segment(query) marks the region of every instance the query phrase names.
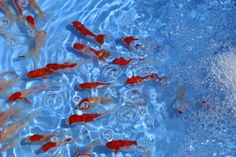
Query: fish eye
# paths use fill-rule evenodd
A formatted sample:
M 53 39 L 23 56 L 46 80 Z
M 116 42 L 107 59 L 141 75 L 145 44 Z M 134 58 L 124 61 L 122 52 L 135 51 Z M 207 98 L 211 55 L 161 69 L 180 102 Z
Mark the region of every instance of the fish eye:
M 88 109 L 90 105 L 87 101 L 84 102 L 80 104 L 80 109 Z

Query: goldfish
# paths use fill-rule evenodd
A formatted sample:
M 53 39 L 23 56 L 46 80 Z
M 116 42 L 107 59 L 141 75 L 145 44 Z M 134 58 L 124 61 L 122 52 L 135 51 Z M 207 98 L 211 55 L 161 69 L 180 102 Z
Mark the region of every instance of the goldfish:
M 92 157 L 91 156 L 91 151 L 92 147 L 100 143 L 100 140 L 95 140 L 90 143 L 86 152 L 80 152 L 78 147 L 78 150 L 75 155 L 75 157 L 86 156 Z
M 74 28 L 78 31 L 79 31 L 82 36 L 90 36 L 94 38 L 100 45 L 103 45 L 104 41 L 106 37 L 106 35 L 104 34 L 96 35 L 86 28 L 81 22 L 77 21 L 73 21 L 72 24 Z
M 25 17 L 24 16 L 22 8 L 19 6 L 18 0 L 12 0 L 12 2 L 17 10 L 21 18 Z
M 81 64 L 77 63 L 66 62 L 62 64 L 56 63 L 51 63 L 46 65 L 45 67 L 50 70 L 55 72 L 56 71 L 62 70 L 65 69 L 78 67 L 78 66 Z
M 96 49 L 91 48 L 79 43 L 74 43 L 73 46 L 74 49 L 81 52 L 82 54 L 87 55 L 91 53 L 95 55 L 99 60 L 106 61 L 104 60 L 110 56 L 110 52 L 107 52 L 107 51 L 103 49 L 99 50 L 94 50 Z
M 29 117 L 25 119 L 14 123 L 9 125 L 9 126 L 1 131 L 0 132 L 0 141 L 3 140 L 8 139 L 14 136 L 18 133 L 20 128 L 21 128 L 30 121 L 32 120 L 32 119 L 35 115 L 35 113 L 32 113 Z
M 58 133 L 46 134 L 34 134 L 30 136 L 28 136 L 25 140 L 26 143 L 37 143 L 47 141 L 51 139 L 51 138 L 57 136 L 62 135 L 65 133 L 61 133 L 57 132 Z
M 44 12 L 39 6 L 35 0 L 29 0 L 31 6 L 38 11 L 38 16 L 41 17 L 45 17 L 46 15 Z
M 5 11 L 7 15 L 6 16 L 9 20 L 10 21 L 10 25 L 12 25 L 13 24 L 15 19 L 16 19 L 15 16 L 4 1 L 5 0 L 0 0 L 0 8 L 3 8 L 1 9 Z
M 82 123 L 82 124 L 86 123 L 91 122 L 105 116 L 106 115 L 112 112 L 113 111 L 115 110 L 113 109 L 107 111 L 106 112 L 100 113 L 87 113 L 80 115 L 74 114 L 69 117 L 66 121 L 67 126 L 68 125 L 72 125 L 76 123 Z
M 186 91 L 186 87 L 182 85 L 183 86 L 180 86 L 179 90 L 178 88 L 176 99 L 173 105 L 173 106 L 177 111 L 179 114 L 183 113 L 186 107 L 186 106 L 188 103 L 185 99 Z
M 113 150 L 115 153 L 116 155 L 119 151 L 119 150 L 133 146 L 137 146 L 137 141 L 125 140 L 113 140 L 111 141 L 106 143 L 106 147 Z
M 109 103 L 113 100 L 111 99 L 100 97 L 88 97 L 90 98 L 85 98 L 79 102 L 76 106 L 76 108 L 84 111 L 89 109 L 91 108 L 98 103 L 99 103 L 104 105 Z
M 12 94 L 8 97 L 8 102 L 13 102 L 17 101 L 22 100 L 27 103 L 30 104 L 32 104 L 30 100 L 28 100 L 27 96 L 35 92 L 37 92 L 45 89 L 50 85 L 45 84 L 47 85 L 42 85 L 34 87 L 34 88 L 22 91 L 18 91 Z
M 0 80 L 0 93 L 4 94 L 5 96 L 6 94 L 6 90 L 11 87 L 15 84 L 16 84 L 19 79 L 19 76 L 17 76 L 9 80 Z
M 1 112 L 0 119 L 0 127 L 1 127 L 5 124 L 6 120 L 7 122 L 9 118 L 16 114 L 20 112 L 20 109 L 11 109 L 6 111 L 2 113 Z
M 0 153 L 6 151 L 15 147 L 19 140 L 17 139 L 18 140 L 13 140 L 7 144 L 1 147 L 0 148 Z
M 36 153 L 38 153 L 36 154 L 48 152 L 50 151 L 57 148 L 65 143 L 68 143 L 73 142 L 73 138 L 64 138 L 66 139 L 62 139 L 56 142 L 51 142 L 53 141 L 48 142 L 43 145 L 42 146 Z
M 30 78 L 45 78 L 55 73 L 53 71 L 48 69 L 49 68 L 38 68 L 40 69 L 36 69 L 31 71 L 27 73 L 27 77 Z
M 31 16 L 29 15 L 25 17 L 25 18 L 27 22 L 33 29 L 36 33 L 37 35 L 38 31 L 38 30 L 36 26 L 34 18 Z
M 136 60 L 145 60 L 143 59 L 136 59 L 134 58 L 126 59 L 122 57 L 120 57 L 113 59 L 114 60 L 110 63 L 115 64 L 116 64 L 122 67 L 124 66 L 128 66 L 126 65 L 130 64 L 131 61 Z
M 5 31 L 5 30 L 0 28 L 0 35 L 4 36 L 6 39 L 12 38 L 11 37 L 13 34 L 10 32 Z
M 131 43 L 137 40 L 139 40 L 139 39 L 132 36 L 125 36 L 127 37 L 122 37 L 121 39 L 123 43 L 127 45 L 129 48 L 131 44 Z
M 22 55 L 17 57 L 15 60 L 16 61 L 18 61 L 25 58 L 29 56 L 33 57 L 33 58 L 35 65 L 38 65 L 39 57 L 39 52 L 40 50 L 44 45 L 46 38 L 46 32 L 44 31 L 38 31 L 40 32 L 36 32 L 35 37 L 35 47 L 30 50 L 26 53 Z
M 87 82 L 83 83 L 78 85 L 77 84 L 78 88 L 85 89 L 90 90 L 88 89 L 102 88 L 106 86 L 110 85 L 110 83 L 102 82 Z
M 158 75 L 155 73 L 142 77 L 138 76 L 133 76 L 127 79 L 126 84 L 130 84 L 135 85 L 139 84 L 145 81 L 146 80 L 155 79 L 159 79 Z

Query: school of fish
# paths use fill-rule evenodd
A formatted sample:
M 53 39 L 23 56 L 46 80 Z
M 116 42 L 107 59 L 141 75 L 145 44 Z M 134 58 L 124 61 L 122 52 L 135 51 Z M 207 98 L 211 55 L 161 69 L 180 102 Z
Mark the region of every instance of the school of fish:
M 11 87 L 16 86 L 21 78 L 16 72 L 0 72 L 0 77 L 11 76 L 8 79 L 0 80 L 0 92 L 6 99 L 9 109 L 4 111 L 0 111 L 0 143 L 4 142 L 6 144 L 0 147 L 0 153 L 16 147 L 22 141 L 28 144 L 35 144 L 39 145 L 38 150 L 34 150 L 36 154 L 51 152 L 65 144 L 70 144 L 75 142 L 80 143 L 68 132 L 41 132 L 28 135 L 24 139 L 14 138 L 14 137 L 21 132 L 25 125 L 34 119 L 38 115 L 38 111 L 34 111 L 25 117 L 25 118 L 9 124 L 8 121 L 12 120 L 16 116 L 25 112 L 25 109 L 14 106 L 17 102 L 21 102 L 30 106 L 34 103 L 29 98 L 44 90 L 53 90 L 54 83 L 45 83 L 26 89 L 22 89 L 18 91 L 10 92 Z M 86 59 L 80 59 L 83 57 L 78 57 L 78 62 L 72 62 L 70 61 L 62 63 L 53 62 L 49 63 L 42 67 L 37 66 L 41 57 L 41 50 L 45 45 L 47 38 L 47 32 L 44 30 L 38 30 L 36 17 L 39 20 L 48 16 L 40 7 L 40 5 L 34 0 L 29 0 L 30 5 L 38 14 L 25 15 L 24 10 L 19 4 L 19 0 L 12 0 L 11 3 L 7 3 L 3 0 L 0 0 L 0 9 L 5 13 L 10 25 L 19 24 L 23 24 L 29 26 L 34 32 L 35 45 L 26 52 L 20 55 L 14 59 L 14 63 L 26 59 L 32 59 L 35 68 L 25 74 L 26 81 L 42 80 L 46 80 L 53 76 L 57 73 L 74 72 L 73 70 L 79 68 L 84 64 L 86 64 Z M 75 111 L 79 110 L 83 111 L 83 114 L 71 114 L 65 121 L 65 125 L 70 126 L 91 123 L 115 112 L 117 108 L 115 107 L 104 112 L 94 113 L 88 110 L 97 105 L 107 106 L 111 103 L 116 103 L 115 99 L 98 96 L 89 95 L 76 104 L 73 105 Z M 145 61 L 147 58 L 125 58 L 123 55 L 112 59 L 112 53 L 104 48 L 96 49 L 81 43 L 71 43 L 71 48 L 74 49 L 78 56 L 84 56 L 88 58 L 94 59 L 98 62 L 105 62 L 111 65 L 116 65 L 122 68 L 125 68 L 134 62 Z M 138 142 L 134 139 L 114 139 L 104 144 L 102 141 L 98 139 L 91 142 L 86 152 L 81 152 L 79 148 L 76 152 L 75 157 L 84 156 L 92 156 L 92 148 L 98 145 L 102 145 L 114 152 L 116 154 L 124 149 L 132 147 L 143 151 L 143 156 L 146 157 L 150 156 L 151 152 L 146 148 L 138 144 Z M 105 43 L 108 36 L 107 34 L 98 34 L 94 33 L 86 26 L 80 22 L 78 16 L 78 20 L 71 21 L 71 26 L 83 40 L 87 41 L 88 38 L 93 39 L 88 41 L 93 42 L 101 47 Z M 123 82 L 122 86 L 137 86 L 145 84 L 148 81 L 154 81 L 158 86 L 158 83 L 166 82 L 167 78 L 156 73 L 151 73 L 144 76 L 133 75 L 127 78 Z M 107 81 L 90 80 L 76 84 L 74 90 L 83 91 L 99 90 L 113 85 L 114 83 Z M 137 49 L 142 49 L 146 46 L 142 42 L 142 38 L 135 37 L 128 35 L 130 36 L 123 36 L 119 39 L 123 46 L 127 48 L 131 53 Z M 188 102 L 184 99 L 186 87 L 181 87 L 177 95 L 176 101 L 181 101 L 183 105 L 176 109 L 177 113 L 184 113 L 184 107 Z M 0 34 L 6 37 L 11 34 L 0 27 Z M 59 137 L 58 141 L 52 141 L 52 137 Z M 15 13 L 11 11 L 11 7 L 15 8 L 17 12 Z M 71 137 L 63 138 L 59 138 L 64 135 L 67 135 Z

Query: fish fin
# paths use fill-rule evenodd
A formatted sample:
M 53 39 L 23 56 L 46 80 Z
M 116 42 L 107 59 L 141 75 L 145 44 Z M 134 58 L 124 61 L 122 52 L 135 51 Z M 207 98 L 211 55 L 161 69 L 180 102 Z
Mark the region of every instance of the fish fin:
M 28 52 L 23 55 L 19 56 L 13 60 L 16 61 L 21 61 L 21 60 L 26 58 L 27 57 L 32 57 L 34 61 L 34 64 L 37 65 L 39 60 L 38 49 L 36 48 L 32 48 L 32 49 L 28 51 Z
M 100 104 L 105 105 L 111 103 L 113 100 L 114 99 L 104 98 L 100 98 Z
M 111 54 L 111 53 L 103 49 L 99 51 L 103 54 L 100 56 L 99 55 L 99 59 L 103 60 L 104 62 L 105 60 L 105 59 L 109 57 Z
M 50 19 L 53 19 L 54 17 L 54 15 L 49 13 L 41 12 L 40 13 L 39 11 L 38 16 L 36 20 L 38 22 L 44 21 L 44 22 Z
M 29 99 L 25 97 L 23 100 L 25 103 L 32 105 L 32 103 Z
M 99 34 L 101 35 L 97 35 L 95 38 L 96 41 L 101 45 L 103 45 L 105 39 L 107 35 L 105 34 Z
M 9 21 L 9 26 L 11 27 L 15 22 L 17 18 L 12 14 L 8 14 L 7 16 L 6 14 L 6 17 Z
M 115 107 L 111 109 L 106 111 L 101 114 L 101 117 L 106 116 L 106 115 L 111 113 L 115 111 L 117 108 L 118 107 Z

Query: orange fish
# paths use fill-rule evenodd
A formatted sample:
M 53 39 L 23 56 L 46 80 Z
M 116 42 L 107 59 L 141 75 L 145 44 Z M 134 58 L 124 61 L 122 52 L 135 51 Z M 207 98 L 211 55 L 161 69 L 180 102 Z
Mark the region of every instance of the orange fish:
M 41 8 L 39 6 L 35 0 L 29 0 L 30 3 L 32 7 L 38 11 L 38 16 L 41 17 L 45 16 L 45 14 Z
M 29 15 L 25 17 L 25 18 L 27 22 L 33 29 L 37 34 L 38 32 L 38 30 L 36 26 L 34 18 L 31 16 Z
M 73 21 L 72 23 L 74 28 L 78 31 L 79 31 L 82 36 L 89 36 L 93 37 L 101 46 L 103 44 L 106 37 L 106 35 L 104 34 L 96 35 L 86 28 L 81 22 L 77 21 Z
M 6 151 L 15 147 L 19 140 L 18 139 L 16 140 L 13 139 L 12 141 L 5 145 L 1 147 L 0 148 L 0 153 Z
M 11 26 L 14 22 L 16 18 L 15 17 L 15 16 L 9 8 L 5 1 L 4 0 L 0 0 L 0 9 L 1 7 L 3 11 L 4 9 L 5 13 L 6 11 L 7 17 L 9 19 L 10 23 Z
M 66 121 L 67 126 L 68 125 L 72 125 L 76 123 L 82 123 L 82 124 L 86 123 L 91 122 L 105 116 L 106 115 L 112 112 L 113 110 L 114 112 L 114 109 L 110 109 L 112 110 L 109 110 L 103 113 L 98 113 L 100 114 L 93 113 L 87 114 L 87 113 L 80 115 L 74 114 L 69 117 Z
M 0 127 L 1 127 L 5 124 L 6 120 L 7 122 L 9 118 L 16 114 L 20 112 L 20 109 L 12 109 L 8 110 L 0 114 Z
M 63 133 L 54 133 L 50 134 L 34 134 L 26 138 L 25 141 L 27 143 L 37 143 L 47 141 L 51 139 L 51 138 L 57 136 L 65 134 Z
M 106 86 L 110 85 L 110 83 L 102 82 L 84 82 L 86 83 L 79 84 L 78 87 L 82 89 L 85 89 L 90 90 L 88 89 L 102 88 Z
M 52 142 L 52 141 L 46 143 L 36 152 L 37 154 L 42 153 L 48 152 L 52 150 L 57 148 L 65 143 L 69 143 L 74 141 L 73 138 L 65 138 L 67 139 L 62 139 L 56 142 Z
M 45 67 L 50 70 L 55 72 L 56 71 L 57 71 L 70 68 L 74 68 L 80 65 L 77 63 L 73 63 L 67 62 L 63 64 L 53 63 L 47 64 Z
M 45 78 L 49 76 L 50 75 L 54 74 L 54 72 L 53 71 L 48 69 L 49 68 L 38 68 L 40 69 L 36 69 L 31 71 L 27 73 L 27 77 L 30 78 Z
M 158 75 L 155 73 L 142 77 L 138 76 L 133 76 L 127 79 L 126 84 L 130 84 L 135 85 L 139 84 L 147 80 L 154 79 L 159 79 Z
M 113 140 L 111 141 L 106 143 L 106 147 L 113 150 L 115 153 L 116 154 L 118 153 L 120 149 L 128 148 L 129 147 L 133 146 L 137 146 L 137 142 L 136 141 L 126 140 Z
M 79 43 L 74 43 L 73 48 L 81 52 L 82 54 L 87 55 L 91 53 L 95 55 L 99 60 L 106 61 L 104 60 L 110 56 L 110 52 L 107 52 L 107 51 L 103 49 L 99 50 L 94 50 L 96 49 L 91 48 Z
M 17 101 L 22 100 L 29 104 L 31 104 L 31 101 L 27 99 L 27 96 L 35 92 L 43 90 L 47 88 L 49 86 L 47 85 L 39 85 L 41 86 L 37 86 L 31 89 L 26 90 L 22 91 L 19 91 L 14 93 L 8 97 L 8 102 L 13 102 Z
M 20 16 L 20 17 L 24 17 L 23 11 L 21 7 L 19 5 L 18 0 L 12 0 L 12 2 L 17 10 Z
M 76 152 L 75 157 L 80 157 L 84 156 L 88 157 L 86 156 L 92 157 L 91 154 L 91 150 L 93 146 L 101 142 L 100 140 L 95 140 L 90 143 L 86 152 L 80 152 L 78 147 L 78 151 Z
M 32 119 L 35 115 L 35 113 L 32 113 L 31 116 L 30 115 L 27 119 L 19 121 L 9 125 L 9 126 L 1 131 L 0 132 L 0 141 L 3 140 L 8 139 L 14 136 L 18 133 L 20 128 L 21 128 L 27 123 L 32 120 Z
M 0 93 L 4 94 L 5 96 L 6 94 L 6 90 L 11 87 L 18 82 L 20 78 L 17 76 L 9 80 L 0 80 Z
M 46 32 L 44 31 L 38 31 L 40 32 L 36 32 L 35 37 L 35 47 L 31 48 L 28 52 L 22 55 L 17 57 L 16 59 L 15 57 L 15 61 L 19 61 L 26 58 L 27 57 L 32 57 L 34 62 L 35 66 L 38 65 L 39 59 L 40 51 L 44 45 L 46 38 Z
M 123 43 L 129 47 L 130 47 L 131 43 L 137 40 L 139 40 L 139 39 L 132 36 L 125 36 L 127 37 L 123 37 L 121 38 Z
M 134 58 L 126 59 L 122 57 L 117 57 L 119 58 L 116 58 L 110 63 L 115 64 L 116 64 L 120 66 L 127 66 L 131 61 L 136 60 L 145 60 L 143 59 L 136 59 Z
M 76 108 L 84 111 L 89 109 L 91 108 L 98 103 L 99 103 L 104 105 L 109 103 L 113 100 L 111 99 L 100 97 L 88 97 L 90 98 L 86 98 L 80 101 L 76 106 Z

